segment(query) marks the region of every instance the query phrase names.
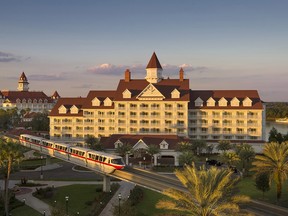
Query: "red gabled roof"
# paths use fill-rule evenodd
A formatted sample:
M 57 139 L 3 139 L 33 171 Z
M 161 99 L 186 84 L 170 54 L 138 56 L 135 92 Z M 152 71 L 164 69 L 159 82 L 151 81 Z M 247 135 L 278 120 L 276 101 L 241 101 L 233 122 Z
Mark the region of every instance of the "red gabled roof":
M 201 90 L 191 90 L 190 93 L 190 98 L 189 109 L 201 108 L 202 109 L 227 109 L 225 108 L 234 109 L 263 109 L 263 106 L 258 93 L 257 90 Z M 247 97 L 249 97 L 252 101 L 252 106 L 250 107 L 244 107 L 242 101 Z M 223 97 L 228 101 L 227 106 L 228 107 L 221 107 L 218 105 L 218 101 Z M 235 97 L 240 101 L 239 108 L 238 106 L 234 107 L 231 106 L 230 101 Z M 215 106 L 211 107 L 208 107 L 206 101 L 211 97 L 216 101 Z M 195 107 L 195 101 L 199 96 L 203 101 L 203 106 L 201 107 Z
M 172 101 L 189 101 L 189 95 L 190 91 L 189 86 L 189 80 L 187 79 L 181 82 L 179 79 L 164 79 L 157 83 L 153 83 L 153 84 L 157 89 L 166 98 L 163 100 Z M 117 89 L 115 93 L 115 101 L 132 101 L 139 100 L 136 98 L 150 83 L 144 79 L 133 79 L 128 82 L 125 82 L 125 80 L 120 80 Z M 180 98 L 171 98 L 171 92 L 176 88 L 180 93 Z M 123 98 L 123 97 L 122 93 L 127 89 L 132 93 L 131 98 Z
M 51 111 L 49 115 L 50 116 L 83 116 L 83 110 L 81 110 L 82 109 L 83 105 L 85 102 L 86 98 L 59 98 L 59 99 Z M 76 114 L 72 114 L 70 111 L 70 109 L 73 105 L 78 106 L 76 107 L 80 109 L 80 111 Z M 62 105 L 66 107 L 68 109 L 67 113 L 63 114 L 59 114 L 59 110 L 58 110 Z
M 162 69 L 162 67 L 157 57 L 155 52 L 153 52 L 152 56 L 146 68 L 146 69 L 149 68 L 157 68 Z
M 115 91 L 109 91 L 105 90 L 107 91 L 90 91 L 87 96 L 87 99 L 86 99 L 84 104 L 82 108 L 85 109 L 93 109 L 97 108 L 97 109 L 101 108 L 106 109 L 110 109 L 114 108 L 114 103 L 112 103 L 112 106 L 104 106 L 104 101 L 107 97 L 111 99 L 110 100 L 114 101 L 115 95 Z M 95 97 L 96 97 L 101 101 L 100 106 L 94 107 L 96 106 L 92 106 L 92 102 Z
M 139 140 L 143 140 L 148 146 L 151 145 L 155 145 L 159 146 L 159 145 L 164 139 L 169 145 L 169 149 L 176 149 L 177 143 L 185 141 L 189 141 L 189 139 L 187 138 L 180 137 L 176 135 L 139 135 L 119 134 L 114 134 L 109 137 L 101 137 L 100 142 L 104 147 L 110 149 L 114 149 L 115 147 L 114 145 L 116 141 L 120 140 L 122 143 L 126 143 L 131 145 L 134 146 Z
M 19 99 L 20 99 L 22 103 L 22 100 L 25 99 L 27 103 L 28 98 L 29 99 L 31 99 L 33 101 L 35 98 L 37 101 L 41 99 L 44 101 L 45 99 L 49 102 L 51 102 L 51 98 L 47 96 L 44 92 L 36 91 L 2 91 L 2 94 L 6 97 L 4 98 L 9 99 L 12 103 L 16 103 L 16 100 Z

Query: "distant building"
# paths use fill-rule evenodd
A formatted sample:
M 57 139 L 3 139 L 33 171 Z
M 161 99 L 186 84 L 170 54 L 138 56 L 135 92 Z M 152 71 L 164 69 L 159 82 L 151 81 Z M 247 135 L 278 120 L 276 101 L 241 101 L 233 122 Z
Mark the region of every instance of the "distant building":
M 29 83 L 27 78 L 24 72 L 22 72 L 18 82 L 18 86 L 17 91 L 3 90 L 0 91 L 0 109 L 4 109 L 5 110 L 15 108 L 19 109 L 17 110 L 19 111 L 24 110 L 28 110 L 31 112 L 37 112 L 50 111 L 60 97 L 57 91 L 55 91 L 53 95 L 51 97 L 47 96 L 44 92 L 40 91 L 29 91 Z
M 120 79 L 117 89 L 108 91 L 96 90 L 90 91 L 86 98 L 60 98 L 50 114 L 50 138 L 56 140 L 81 142 L 89 135 L 93 135 L 97 137 L 108 137 L 112 135 L 150 135 L 163 136 L 163 141 L 166 135 L 172 135 L 193 139 L 201 139 L 214 144 L 221 140 L 230 140 L 231 142 L 254 143 L 262 143 L 265 138 L 265 108 L 260 99 L 257 90 L 192 90 L 189 86 L 189 79 L 184 78 L 184 69 L 179 69 L 179 79 L 172 79 L 166 78 L 162 75 L 163 69 L 155 53 L 154 52 L 146 68 L 146 74 L 145 79 L 131 79 L 131 72 L 127 69 L 124 74 L 124 79 Z

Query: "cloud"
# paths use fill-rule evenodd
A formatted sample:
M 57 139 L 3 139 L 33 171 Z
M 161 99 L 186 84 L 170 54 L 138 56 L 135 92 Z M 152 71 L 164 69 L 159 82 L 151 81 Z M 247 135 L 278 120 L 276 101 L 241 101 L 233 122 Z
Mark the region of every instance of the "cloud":
M 29 82 L 30 80 L 35 81 L 53 81 L 66 80 L 66 78 L 64 76 L 60 75 L 47 75 L 36 74 L 32 75 L 29 75 L 28 78 Z
M 128 69 L 134 74 L 141 74 L 146 73 L 145 68 L 146 70 L 146 66 L 141 64 L 131 65 L 130 66 L 126 65 L 115 65 L 107 63 L 106 63 L 91 67 L 87 69 L 88 73 L 103 75 L 108 75 L 115 76 L 122 75 L 126 69 Z M 176 75 L 181 67 L 182 67 L 185 72 L 193 72 L 197 71 L 201 73 L 207 69 L 206 67 L 197 67 L 193 66 L 190 64 L 174 65 L 166 64 L 162 64 L 162 67 L 166 74 L 174 74 Z
M 10 53 L 5 52 L 1 52 L 0 50 L 0 62 L 6 63 L 9 62 L 19 62 L 23 60 L 23 58 L 20 56 L 15 55 Z M 24 61 L 30 60 L 32 58 L 30 57 L 26 57 L 25 59 L 24 57 Z

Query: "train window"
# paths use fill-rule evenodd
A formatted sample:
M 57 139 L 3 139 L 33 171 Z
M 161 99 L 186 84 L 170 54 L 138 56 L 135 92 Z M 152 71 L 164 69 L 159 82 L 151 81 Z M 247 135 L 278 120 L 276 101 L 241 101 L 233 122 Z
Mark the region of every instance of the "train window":
M 100 156 L 96 155 L 96 160 L 99 161 L 99 157 Z
M 102 162 L 103 161 L 103 157 L 101 156 L 99 156 L 99 161 Z
M 111 163 L 113 164 L 124 165 L 123 159 L 121 158 L 117 158 L 115 159 L 111 159 Z
M 103 162 L 106 162 L 106 159 L 108 158 L 104 157 L 103 158 Z

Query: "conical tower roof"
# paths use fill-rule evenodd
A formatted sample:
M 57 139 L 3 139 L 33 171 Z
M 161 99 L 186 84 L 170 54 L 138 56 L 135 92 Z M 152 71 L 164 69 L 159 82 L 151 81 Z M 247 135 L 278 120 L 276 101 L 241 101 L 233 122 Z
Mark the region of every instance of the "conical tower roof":
M 27 82 L 28 81 L 26 76 L 24 72 L 25 71 L 23 71 L 19 79 L 19 81 L 23 81 Z
M 162 69 L 162 67 L 157 57 L 155 52 L 153 52 L 152 56 L 146 68 L 146 69 L 149 68 L 155 68 Z

